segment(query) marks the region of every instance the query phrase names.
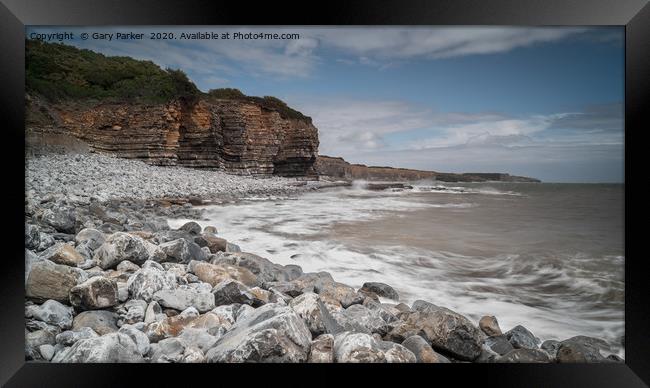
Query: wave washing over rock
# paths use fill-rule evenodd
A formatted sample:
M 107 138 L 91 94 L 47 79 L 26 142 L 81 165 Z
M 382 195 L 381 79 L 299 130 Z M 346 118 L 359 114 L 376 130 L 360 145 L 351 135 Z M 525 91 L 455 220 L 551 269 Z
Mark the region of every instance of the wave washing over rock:
M 291 180 L 256 179 L 227 176 L 216 173 L 147 166 L 142 163 L 88 155 L 58 155 L 28 160 L 26 171 L 25 282 L 25 355 L 27 360 L 58 362 L 423 362 L 621 362 L 618 357 L 607 352 L 607 344 L 596 338 L 579 336 L 560 341 L 541 341 L 522 325 L 503 333 L 495 317 L 485 316 L 477 322 L 442 306 L 420 300 L 408 305 L 399 302 L 400 296 L 391 285 L 368 281 L 357 289 L 337 281 L 328 272 L 304 272 L 300 265 L 281 265 L 243 249 L 223 238 L 219 223 L 203 227 L 192 221 L 172 230 L 166 220 L 170 218 L 203 219 L 202 210 L 187 202 L 181 205 L 166 201 L 146 200 L 167 196 L 215 196 L 234 192 L 241 196 L 275 193 L 296 193 L 306 187 L 291 186 Z

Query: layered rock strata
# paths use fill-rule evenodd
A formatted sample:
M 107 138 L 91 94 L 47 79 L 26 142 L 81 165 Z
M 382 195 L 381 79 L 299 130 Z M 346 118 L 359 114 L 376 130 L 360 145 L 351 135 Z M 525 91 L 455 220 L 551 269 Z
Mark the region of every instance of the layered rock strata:
M 248 101 L 212 99 L 205 98 L 191 103 L 175 100 L 167 104 L 154 104 L 101 103 L 95 104 L 63 103 L 52 105 L 41 102 L 38 98 L 28 97 L 27 135 L 56 133 L 71 135 L 87 143 L 92 151 L 112 154 L 122 158 L 139 159 L 154 165 L 177 165 L 186 167 L 219 169 L 242 175 L 273 175 L 297 177 L 316 177 L 314 166 L 319 143 L 318 132 L 309 119 L 285 118 L 278 112 Z

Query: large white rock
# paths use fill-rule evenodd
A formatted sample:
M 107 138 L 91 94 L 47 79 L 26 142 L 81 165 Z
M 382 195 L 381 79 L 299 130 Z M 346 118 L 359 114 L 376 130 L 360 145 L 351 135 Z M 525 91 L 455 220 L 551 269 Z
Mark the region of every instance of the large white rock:
M 267 304 L 258 308 L 244 319 L 236 322 L 228 332 L 218 340 L 214 347 L 207 352 L 206 356 L 207 362 L 303 362 L 307 360 L 311 343 L 311 334 L 308 327 L 300 316 L 288 306 L 282 306 L 275 304 Z
M 107 269 L 116 267 L 122 260 L 128 260 L 139 265 L 145 262 L 150 257 L 149 250 L 143 239 L 137 236 L 122 232 L 116 232 L 109 236 L 105 241 L 95 252 L 94 259 L 102 269 Z
M 209 311 L 215 307 L 215 298 L 213 294 L 209 292 L 201 292 L 191 289 L 186 289 L 178 288 L 176 289 L 164 289 L 156 292 L 153 296 L 153 300 L 159 303 L 161 306 L 182 311 L 192 306 L 202 313 Z
M 62 329 L 68 329 L 72 326 L 73 318 L 73 309 L 55 300 L 48 300 L 41 305 L 31 305 L 26 308 L 26 317 L 30 318 L 34 318 L 46 323 L 57 326 Z
M 60 356 L 57 354 L 53 360 L 54 362 L 69 363 L 130 363 L 143 362 L 144 360 L 137 347 L 136 343 L 127 335 L 123 333 L 110 333 L 100 337 L 80 340 L 67 350 Z
M 161 290 L 175 288 L 176 284 L 175 276 L 160 269 L 153 265 L 149 266 L 145 266 L 130 276 L 127 282 L 130 297 L 134 299 L 141 299 L 150 302 L 154 294 Z

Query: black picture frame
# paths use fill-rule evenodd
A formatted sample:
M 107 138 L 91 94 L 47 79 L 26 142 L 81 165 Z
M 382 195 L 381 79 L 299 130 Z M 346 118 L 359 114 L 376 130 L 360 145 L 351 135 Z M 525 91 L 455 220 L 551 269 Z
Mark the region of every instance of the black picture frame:
M 414 378 L 425 378 L 428 384 L 440 384 L 445 377 L 457 387 L 469 383 L 500 386 L 641 387 L 650 384 L 650 317 L 647 299 L 650 289 L 643 266 L 647 257 L 634 255 L 630 225 L 641 215 L 629 212 L 632 195 L 630 188 L 631 160 L 634 147 L 639 146 L 641 132 L 646 129 L 650 107 L 650 7 L 647 0 L 608 0 L 538 1 L 532 0 L 368 1 L 286 4 L 267 2 L 253 5 L 248 2 L 188 1 L 0 0 L 0 62 L 0 108 L 3 130 L 2 164 L 5 175 L 11 173 L 4 186 L 4 223 L 8 226 L 3 235 L 4 254 L 0 285 L 0 331 L 2 338 L 0 361 L 0 382 L 10 387 L 49 386 L 123 386 L 133 382 L 132 377 L 143 376 L 149 386 L 158 385 L 197 384 L 194 379 L 202 376 L 218 386 L 229 377 L 246 385 L 257 379 L 266 385 L 273 383 L 304 386 L 349 382 L 351 378 L 373 383 L 415 384 Z M 24 195 L 24 171 L 17 162 L 24 155 L 24 25 L 480 25 L 583 26 L 612 25 L 625 26 L 625 183 L 625 219 L 627 232 L 625 236 L 625 326 L 626 364 L 533 365 L 529 364 L 377 365 L 208 365 L 195 365 L 189 373 L 187 366 L 62 364 L 26 363 L 24 355 L 24 251 L 19 242 L 23 239 L 24 209 L 19 205 Z

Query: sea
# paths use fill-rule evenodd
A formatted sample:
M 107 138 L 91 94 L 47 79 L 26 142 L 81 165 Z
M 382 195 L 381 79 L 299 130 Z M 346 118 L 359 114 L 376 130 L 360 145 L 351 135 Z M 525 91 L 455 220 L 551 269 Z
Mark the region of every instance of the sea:
M 366 182 L 356 181 L 352 186 L 319 190 L 292 197 L 254 197 L 231 203 L 205 206 L 205 219 L 194 220 L 203 226 L 214 225 L 220 236 L 250 252 L 267 258 L 275 263 L 300 265 L 304 272 L 328 271 L 338 281 L 357 288 L 368 282 L 386 282 L 398 291 L 401 301 L 410 305 L 419 298 L 451 309 L 466 316 L 475 323 L 484 315 L 495 315 L 503 332 L 521 324 L 541 340 L 563 340 L 580 334 L 600 338 L 608 342 L 614 354 L 624 357 L 624 184 L 503 183 L 442 183 L 430 181 L 410 182 L 410 189 L 369 190 Z M 171 227 L 179 227 L 189 219 L 168 220 Z

